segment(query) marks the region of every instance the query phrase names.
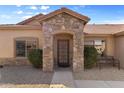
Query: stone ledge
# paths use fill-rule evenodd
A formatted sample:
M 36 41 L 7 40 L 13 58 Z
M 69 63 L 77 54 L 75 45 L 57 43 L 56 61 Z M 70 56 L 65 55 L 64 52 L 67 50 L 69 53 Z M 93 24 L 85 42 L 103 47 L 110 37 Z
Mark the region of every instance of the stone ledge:
M 29 59 L 25 59 L 21 58 L 23 59 L 19 58 L 21 59 L 13 58 L 0 58 L 0 65 L 31 65 L 29 61 L 27 60 Z

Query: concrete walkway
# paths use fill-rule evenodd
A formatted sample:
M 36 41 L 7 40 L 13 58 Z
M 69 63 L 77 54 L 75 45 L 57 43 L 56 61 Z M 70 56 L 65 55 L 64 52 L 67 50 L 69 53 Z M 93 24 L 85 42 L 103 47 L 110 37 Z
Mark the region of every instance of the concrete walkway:
M 124 88 L 124 81 L 104 81 L 90 80 L 75 80 L 75 85 L 76 83 L 75 87 L 78 88 Z
M 74 80 L 72 73 L 72 71 L 68 70 L 59 70 L 55 71 L 55 72 L 53 76 L 53 78 L 51 84 L 60 84 L 65 86 L 69 88 L 124 88 L 124 81 L 109 81 L 95 80 Z
M 54 72 L 53 78 L 51 83 L 54 84 L 63 84 L 64 86 L 74 88 L 75 86 L 73 78 L 72 73 L 70 70 L 66 70 L 60 69 L 62 70 L 58 70 Z

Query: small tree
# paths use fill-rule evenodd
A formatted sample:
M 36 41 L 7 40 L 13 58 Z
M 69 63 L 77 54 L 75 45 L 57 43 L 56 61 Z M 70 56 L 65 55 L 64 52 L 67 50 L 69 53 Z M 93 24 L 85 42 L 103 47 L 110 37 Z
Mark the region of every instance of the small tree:
M 36 68 L 42 68 L 43 61 L 43 57 L 42 50 L 40 49 L 33 49 L 29 52 L 28 57 L 28 59 L 32 65 Z
M 97 52 L 96 48 L 95 48 L 92 46 L 87 46 L 85 47 L 84 48 L 84 64 L 85 68 L 91 68 L 95 65 L 93 64 L 96 64 L 97 60 Z

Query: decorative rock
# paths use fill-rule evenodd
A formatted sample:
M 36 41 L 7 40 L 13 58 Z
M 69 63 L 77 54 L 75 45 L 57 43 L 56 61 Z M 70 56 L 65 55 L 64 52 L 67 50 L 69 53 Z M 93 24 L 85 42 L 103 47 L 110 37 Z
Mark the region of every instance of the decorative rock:
M 43 28 L 44 39 L 43 39 L 45 43 L 44 42 L 43 55 L 43 71 L 53 71 L 54 58 L 53 57 L 53 40 L 52 38 L 54 37 L 54 33 L 60 32 L 60 30 L 63 34 L 64 33 L 68 31 L 68 32 L 73 34 L 73 63 L 72 61 L 73 67 L 72 65 L 73 69 L 74 72 L 78 72 L 84 69 L 83 52 L 84 45 L 83 47 L 84 38 L 83 35 L 84 21 L 81 20 L 70 15 L 65 13 L 60 13 L 62 14 L 59 14 L 53 17 L 46 20 L 44 20 L 42 24 Z M 50 47 L 48 48 L 45 47 Z

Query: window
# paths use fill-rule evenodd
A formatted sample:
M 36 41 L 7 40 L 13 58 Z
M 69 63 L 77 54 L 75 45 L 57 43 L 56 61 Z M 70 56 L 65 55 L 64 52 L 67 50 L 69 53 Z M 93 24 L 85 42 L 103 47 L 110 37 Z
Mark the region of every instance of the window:
M 105 40 L 95 40 L 95 45 L 94 45 L 97 50 L 98 53 L 101 54 L 105 54 L 105 50 L 106 46 L 105 43 L 106 45 Z
M 102 40 L 94 40 L 94 45 L 98 46 L 102 46 L 102 42 L 103 44 Z
M 27 57 L 28 53 L 33 49 L 36 49 L 38 46 L 38 41 L 36 40 L 16 40 L 16 57 Z
M 88 41 L 84 41 L 84 45 L 89 46 L 94 46 L 94 41 L 92 40 L 86 40 Z
M 104 53 L 105 55 L 106 44 L 105 40 L 99 40 L 95 39 L 97 40 L 85 40 L 84 43 L 85 46 L 94 46 L 96 48 L 98 53 L 100 54 Z
M 16 56 L 21 57 L 25 57 L 25 45 L 26 47 L 25 41 L 16 41 Z

